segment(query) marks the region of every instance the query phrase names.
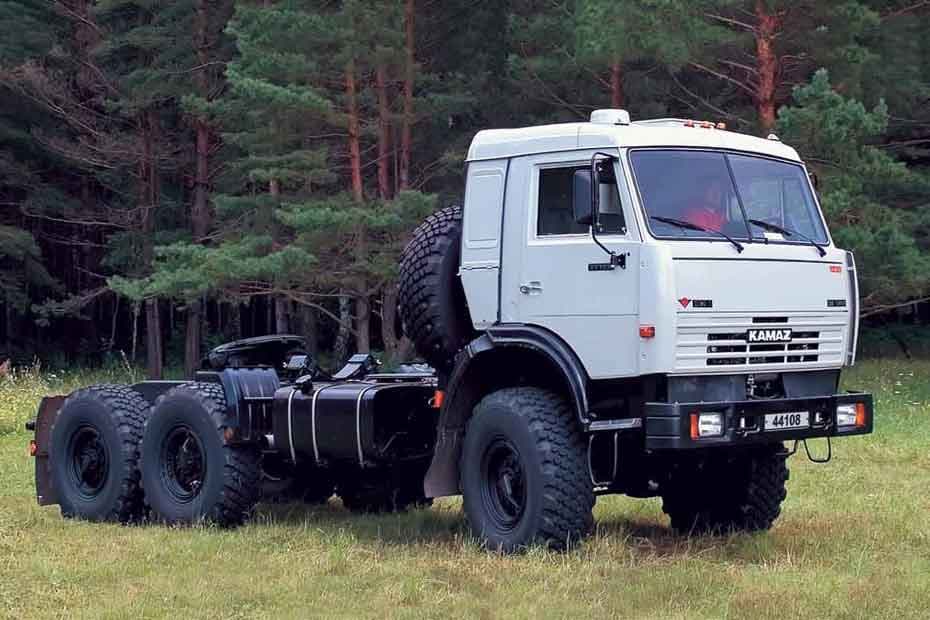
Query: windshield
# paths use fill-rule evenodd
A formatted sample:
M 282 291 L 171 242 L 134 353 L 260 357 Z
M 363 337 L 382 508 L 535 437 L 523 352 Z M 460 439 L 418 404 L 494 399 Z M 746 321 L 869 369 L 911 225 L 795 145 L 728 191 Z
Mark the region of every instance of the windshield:
M 683 238 L 718 238 L 694 227 L 717 231 L 735 238 L 807 243 L 811 240 L 825 244 L 827 240 L 804 170 L 801 166 L 766 158 L 720 152 L 663 149 L 633 151 L 630 156 L 635 178 L 651 230 L 658 237 Z M 749 219 L 771 224 L 796 234 L 784 235 L 749 222 Z M 695 225 L 689 228 L 668 220 L 677 220 Z

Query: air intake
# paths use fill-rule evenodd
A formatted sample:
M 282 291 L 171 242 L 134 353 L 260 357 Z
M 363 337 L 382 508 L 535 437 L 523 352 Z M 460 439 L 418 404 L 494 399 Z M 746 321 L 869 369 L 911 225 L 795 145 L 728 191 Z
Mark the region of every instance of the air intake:
M 631 118 L 629 112 L 621 109 L 599 109 L 592 112 L 590 118 L 590 123 L 613 125 L 631 125 Z

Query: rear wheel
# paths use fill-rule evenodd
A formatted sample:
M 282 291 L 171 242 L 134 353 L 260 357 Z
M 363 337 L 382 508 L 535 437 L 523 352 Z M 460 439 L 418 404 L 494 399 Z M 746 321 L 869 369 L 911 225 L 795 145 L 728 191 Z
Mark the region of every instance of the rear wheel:
M 224 526 L 234 526 L 243 523 L 251 514 L 259 498 L 261 481 L 260 452 L 258 446 L 229 444 L 224 440 L 225 420 L 225 396 L 220 385 L 208 383 L 190 383 L 174 388 L 158 399 L 146 424 L 141 448 L 142 478 L 146 501 L 154 519 L 172 524 L 183 524 L 205 521 Z
M 560 550 L 577 542 L 590 531 L 593 524 L 592 511 L 595 499 L 586 468 L 585 447 L 580 430 L 566 401 L 555 393 L 535 387 L 519 387 L 499 390 L 484 398 L 478 405 L 466 431 L 461 458 L 462 488 L 465 514 L 475 535 L 490 548 L 511 552 L 535 543 Z
M 139 394 L 126 386 L 98 385 L 76 391 L 66 399 L 55 421 L 50 444 L 50 463 L 54 486 L 58 493 L 62 515 L 96 521 L 133 522 L 141 517 L 143 507 L 139 468 L 139 445 L 149 405 Z
M 781 444 L 772 444 L 739 451 L 713 454 L 699 460 L 680 464 L 672 470 L 670 480 L 662 494 L 664 511 L 669 515 L 673 529 L 681 533 L 724 533 L 734 531 L 760 531 L 770 529 L 781 512 L 780 506 L 786 495 L 786 482 L 789 476 L 784 449 Z

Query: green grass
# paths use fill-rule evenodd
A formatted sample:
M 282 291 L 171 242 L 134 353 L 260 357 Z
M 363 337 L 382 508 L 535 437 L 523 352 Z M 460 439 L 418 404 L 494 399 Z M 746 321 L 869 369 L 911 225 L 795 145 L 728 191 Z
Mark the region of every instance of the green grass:
M 35 372 L 0 384 L 0 613 L 12 617 L 243 617 L 448 617 L 803 618 L 930 618 L 930 362 L 867 361 L 846 375 L 846 384 L 876 393 L 876 434 L 834 442 L 834 462 L 814 466 L 799 455 L 790 459 L 791 478 L 782 516 L 769 534 L 681 539 L 669 531 L 658 501 L 605 497 L 597 503 L 598 533 L 576 550 L 562 555 L 536 549 L 512 558 L 482 551 L 467 535 L 457 500 L 443 500 L 431 509 L 400 516 L 360 517 L 347 514 L 336 499 L 323 508 L 263 507 L 256 522 L 232 532 L 207 528 L 123 527 L 62 520 L 56 507 L 40 508 L 34 502 L 31 459 L 25 455 L 29 436 L 20 429 L 43 393 L 100 380 L 99 376 L 44 377 Z

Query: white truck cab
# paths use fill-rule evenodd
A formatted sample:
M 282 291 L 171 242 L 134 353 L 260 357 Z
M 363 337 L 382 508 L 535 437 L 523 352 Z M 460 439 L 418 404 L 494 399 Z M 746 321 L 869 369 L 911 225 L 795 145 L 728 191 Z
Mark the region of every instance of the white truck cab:
M 588 122 L 478 132 L 468 152 L 464 207 L 448 207 L 433 214 L 417 229 L 401 260 L 400 315 L 420 354 L 438 370 L 440 412 L 436 446 L 423 490 L 430 497 L 462 493 L 471 527 L 489 544 L 510 550 L 535 539 L 552 544 L 587 532 L 595 494 L 622 493 L 636 497 L 661 496 L 673 527 L 680 531 L 769 529 L 786 494 L 787 460 L 801 442 L 871 433 L 873 401 L 866 393 L 839 393 L 840 370 L 854 362 L 858 316 L 856 274 L 852 255 L 833 245 L 806 168 L 796 151 L 772 136 L 764 139 L 728 131 L 720 124 L 676 119 L 632 122 L 624 110 L 597 110 Z
M 672 119 L 632 122 L 623 110 L 597 110 L 590 122 L 478 132 L 469 150 L 460 274 L 474 326 L 478 331 L 500 323 L 534 324 L 555 332 L 575 351 L 591 379 L 634 377 L 649 374 L 700 375 L 836 369 L 853 363 L 857 328 L 855 267 L 850 253 L 833 246 L 805 167 L 796 151 L 773 136 L 763 139 L 729 131 L 711 123 Z M 578 224 L 573 217 L 573 182 L 576 171 L 590 172 L 592 158 L 608 161 L 614 172 L 610 185 L 599 184 L 601 195 L 597 241 L 623 259 L 614 269 L 602 269 L 606 254 L 591 235 L 591 225 Z

